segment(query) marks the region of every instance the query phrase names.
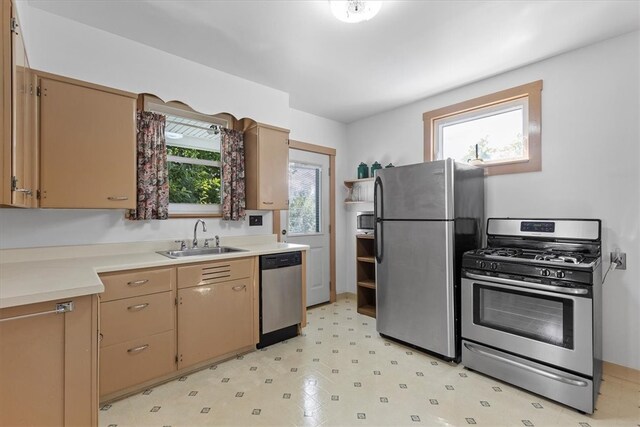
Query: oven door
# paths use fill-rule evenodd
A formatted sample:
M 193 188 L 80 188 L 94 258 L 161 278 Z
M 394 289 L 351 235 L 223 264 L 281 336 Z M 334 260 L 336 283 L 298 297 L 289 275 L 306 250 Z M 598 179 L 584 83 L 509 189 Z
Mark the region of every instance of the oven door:
M 592 300 L 587 290 L 568 288 L 561 288 L 554 291 L 542 290 L 546 285 L 528 283 L 516 280 L 481 276 L 467 272 L 462 281 L 462 337 L 528 358 L 590 376 L 593 375 L 592 318 Z M 562 292 L 584 292 L 584 294 L 568 294 Z

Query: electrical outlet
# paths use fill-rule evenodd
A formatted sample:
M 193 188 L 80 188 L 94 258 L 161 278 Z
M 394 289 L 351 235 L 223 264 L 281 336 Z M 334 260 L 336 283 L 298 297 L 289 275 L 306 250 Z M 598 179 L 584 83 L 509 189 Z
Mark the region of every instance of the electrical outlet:
M 617 261 L 619 265 L 615 268 L 618 270 L 626 270 L 626 253 L 615 251 L 617 252 L 611 252 L 610 255 L 610 259 L 613 263 L 613 261 Z
M 263 217 L 260 215 L 250 215 L 249 218 L 249 226 L 262 226 L 263 224 Z

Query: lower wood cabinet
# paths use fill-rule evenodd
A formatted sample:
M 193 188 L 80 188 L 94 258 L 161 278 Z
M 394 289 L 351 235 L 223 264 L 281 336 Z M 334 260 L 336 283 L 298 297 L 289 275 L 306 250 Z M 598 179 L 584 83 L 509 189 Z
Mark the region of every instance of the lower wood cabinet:
M 98 303 L 95 295 L 63 300 L 73 302 L 74 310 L 60 315 L 53 313 L 29 317 L 22 316 L 55 310 L 57 301 L 0 309 L 0 373 L 0 426 L 97 426 L 98 401 L 97 388 L 98 355 L 97 340 Z
M 130 394 L 148 386 L 156 380 L 166 380 L 194 369 L 205 363 L 251 349 L 257 342 L 258 313 L 257 308 L 256 278 L 257 257 L 243 258 L 165 267 L 106 273 L 100 275 L 105 288 L 100 305 L 100 400 L 108 401 Z
M 252 280 L 249 278 L 210 285 L 203 285 L 178 290 L 178 369 L 231 353 L 255 344 L 253 340 L 253 293 Z
M 147 382 L 170 374 L 176 370 L 175 286 L 176 278 L 176 269 L 172 267 L 141 269 L 100 275 L 106 290 L 101 296 L 100 314 L 100 396 L 103 401 L 131 391 Z

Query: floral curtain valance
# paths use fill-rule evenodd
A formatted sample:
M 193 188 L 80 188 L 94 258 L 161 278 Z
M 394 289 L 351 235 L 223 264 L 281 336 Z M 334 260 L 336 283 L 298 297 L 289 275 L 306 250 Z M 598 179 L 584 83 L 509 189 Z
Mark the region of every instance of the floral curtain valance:
M 129 218 L 135 220 L 168 219 L 169 195 L 169 188 L 167 162 L 167 151 L 165 137 L 165 127 L 166 119 L 164 115 L 140 110 L 137 114 L 137 205 L 136 210 L 130 213 Z
M 246 215 L 245 210 L 245 169 L 244 150 L 243 133 L 232 129 L 221 128 L 221 148 L 222 170 L 222 212 L 223 220 L 239 221 L 244 219 Z

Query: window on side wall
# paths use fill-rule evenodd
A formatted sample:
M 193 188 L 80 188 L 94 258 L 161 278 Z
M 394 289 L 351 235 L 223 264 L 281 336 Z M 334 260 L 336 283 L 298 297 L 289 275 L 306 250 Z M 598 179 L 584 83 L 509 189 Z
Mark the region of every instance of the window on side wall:
M 214 216 L 221 214 L 221 193 L 222 189 L 220 141 L 220 128 L 228 127 L 229 121 L 222 117 L 200 114 L 179 103 L 165 103 L 159 101 L 146 103 L 145 109 L 162 114 L 166 117 L 165 137 L 167 146 L 167 160 L 169 183 L 169 214 L 174 217 L 205 216 L 209 215 Z
M 542 80 L 424 113 L 425 161 L 438 160 L 451 158 L 458 162 L 474 164 L 485 169 L 485 174 L 489 175 L 541 171 L 541 100 Z

